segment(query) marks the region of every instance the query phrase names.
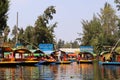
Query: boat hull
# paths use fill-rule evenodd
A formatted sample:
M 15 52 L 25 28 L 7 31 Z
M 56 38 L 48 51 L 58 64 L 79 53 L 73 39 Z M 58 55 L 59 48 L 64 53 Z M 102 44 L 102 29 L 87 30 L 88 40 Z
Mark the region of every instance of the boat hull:
M 93 60 L 78 60 L 77 62 L 78 64 L 83 63 L 93 63 Z
M 70 64 L 72 62 L 70 61 L 39 61 L 38 64 L 40 65 L 44 65 L 57 64 Z
M 0 62 L 0 67 L 6 66 L 6 67 L 19 66 L 19 65 L 22 66 L 29 66 L 34 65 L 38 63 L 38 61 L 3 61 L 5 62 Z
M 72 62 L 70 61 L 57 61 L 54 63 L 59 64 L 70 64 Z
M 120 65 L 120 62 L 105 62 L 99 61 L 99 64 L 102 65 Z

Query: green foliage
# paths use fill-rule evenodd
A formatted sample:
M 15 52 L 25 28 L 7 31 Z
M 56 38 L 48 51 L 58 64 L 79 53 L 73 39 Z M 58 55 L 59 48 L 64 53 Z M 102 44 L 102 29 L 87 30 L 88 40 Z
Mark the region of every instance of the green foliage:
M 120 54 L 120 47 L 117 47 L 115 50 L 116 52 Z
M 38 16 L 38 18 L 35 23 L 35 26 L 27 26 L 25 30 L 22 29 L 24 28 L 19 29 L 21 28 L 17 28 L 17 26 L 14 26 L 13 31 L 12 29 L 13 41 L 14 43 L 17 37 L 18 38 L 18 42 L 24 44 L 24 46 L 31 45 L 34 47 L 38 46 L 40 43 L 55 43 L 54 36 L 55 38 L 54 32 L 54 28 L 56 28 L 57 24 L 57 22 L 51 25 L 49 25 L 49 21 L 53 19 L 53 14 L 57 13 L 56 12 L 55 8 L 53 7 L 55 6 L 50 6 L 44 11 L 43 15 Z
M 12 34 L 13 36 L 12 40 L 14 43 L 15 44 L 17 36 L 20 35 L 18 33 L 18 29 L 16 25 L 15 25 L 12 30 Z
M 115 4 L 116 2 L 116 7 L 117 7 L 119 11 L 120 9 L 120 0 L 114 0 Z
M 6 26 L 3 32 L 4 34 L 4 42 L 7 42 L 8 35 L 10 31 L 10 30 L 9 26 Z
M 36 39 L 35 40 L 37 41 L 35 41 L 37 45 L 40 43 L 54 43 L 54 39 L 55 35 L 53 34 L 54 32 L 54 28 L 56 27 L 57 23 L 52 24 L 54 25 L 49 25 L 49 20 L 52 20 L 53 18 L 53 14 L 57 13 L 56 12 L 55 8 L 53 7 L 55 6 L 51 6 L 49 7 L 45 10 L 43 15 L 40 15 L 35 23 L 35 35 L 34 35 Z
M 57 49 L 62 48 L 79 48 L 79 45 L 77 41 L 76 40 L 72 42 L 73 41 L 69 42 L 65 42 L 64 40 L 59 39 L 58 43 L 57 44 Z
M 7 28 L 7 18 L 8 18 L 7 14 L 9 7 L 9 0 L 0 0 L 0 35 L 2 35 L 2 33 L 5 28 L 6 26 Z
M 97 17 L 94 15 L 92 20 L 88 21 L 83 20 L 82 22 L 83 28 L 83 36 L 81 40 L 82 45 L 89 45 L 94 46 L 95 49 L 94 49 L 96 53 L 97 53 L 102 50 L 104 45 L 114 46 L 115 42 L 119 38 L 118 35 L 118 30 L 119 32 L 117 21 L 118 23 L 118 18 L 115 13 L 115 10 L 109 5 L 111 4 L 105 3 L 105 5 L 103 9 L 101 9 L 101 13 L 97 15 L 99 16 Z

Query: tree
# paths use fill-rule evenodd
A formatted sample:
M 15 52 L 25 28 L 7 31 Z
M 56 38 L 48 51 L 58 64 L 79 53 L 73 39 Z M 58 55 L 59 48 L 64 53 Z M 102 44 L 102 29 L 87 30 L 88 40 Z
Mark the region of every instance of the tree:
M 35 34 L 35 30 L 33 26 L 27 26 L 27 28 L 26 28 L 22 37 L 23 38 L 19 38 L 24 42 L 24 44 L 28 45 L 27 44 L 31 45 L 32 44 L 33 46 L 35 38 L 34 32 Z
M 65 43 L 66 42 L 61 39 L 60 38 L 57 44 L 57 48 L 60 49 L 58 48 L 63 48 L 63 47 Z
M 82 21 L 83 29 L 83 36 L 81 40 L 81 44 L 84 45 L 92 45 L 92 46 L 97 43 L 98 43 L 98 37 L 101 32 L 101 26 L 100 28 L 101 25 L 99 20 L 94 14 L 93 19 L 94 20 L 89 21 L 82 20 L 84 21 Z M 95 41 L 94 42 L 94 43 L 91 42 Z
M 105 5 L 103 9 L 101 9 L 101 14 L 99 15 L 101 23 L 102 29 L 103 29 L 103 33 L 104 41 L 103 40 L 104 44 L 104 45 L 108 45 L 113 46 L 115 41 L 118 39 L 117 35 L 118 29 L 118 25 L 117 27 L 118 23 L 117 25 L 118 19 L 118 18 L 115 11 L 111 6 L 110 4 L 106 3 L 105 4 Z
M 3 30 L 4 32 L 5 27 L 7 27 L 7 18 L 8 18 L 7 14 L 9 7 L 9 0 L 0 0 L 0 35 L 2 35 Z
M 53 34 L 54 32 L 54 28 L 56 27 L 57 23 L 52 24 L 54 25 L 49 25 L 49 20 L 52 20 L 53 18 L 53 14 L 57 13 L 56 12 L 55 7 L 53 6 L 51 6 L 49 7 L 45 10 L 43 15 L 40 15 L 35 23 L 35 35 L 34 35 L 36 39 L 35 38 L 36 41 L 35 42 L 37 46 L 39 43 L 54 43 L 54 39 L 55 35 Z
M 120 0 L 114 0 L 115 4 L 116 2 L 116 7 L 117 7 L 119 11 L 120 9 Z
M 22 44 L 23 44 L 23 40 L 25 37 L 24 38 L 24 33 L 25 33 L 23 28 L 18 28 L 18 42 Z
M 70 44 L 72 44 L 72 48 L 79 48 L 79 45 L 77 41 L 75 39 L 75 41 Z
M 6 26 L 3 32 L 4 34 L 4 42 L 7 42 L 8 35 L 10 31 L 10 29 L 8 25 L 7 28 Z
M 105 5 L 103 9 L 101 9 L 101 13 L 97 15 L 99 16 L 97 17 L 94 15 L 92 20 L 89 21 L 85 20 L 87 21 L 83 20 L 82 22 L 83 28 L 83 36 L 81 40 L 82 41 L 82 45 L 89 45 L 94 46 L 96 52 L 100 51 L 101 49 L 104 45 L 107 46 L 105 45 L 113 46 L 117 40 L 118 38 L 118 29 L 119 31 L 117 23 L 118 22 L 118 18 L 115 13 L 115 10 L 109 5 L 111 4 L 105 3 Z
M 15 25 L 12 30 L 12 34 L 13 36 L 12 40 L 14 43 L 15 44 L 17 39 L 18 33 L 17 29 L 18 31 L 18 29 L 16 25 Z

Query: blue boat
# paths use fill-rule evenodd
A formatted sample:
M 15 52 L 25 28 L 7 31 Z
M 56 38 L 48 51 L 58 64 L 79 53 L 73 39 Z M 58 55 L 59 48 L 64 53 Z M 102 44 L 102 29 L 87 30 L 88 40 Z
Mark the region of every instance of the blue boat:
M 120 62 L 106 62 L 108 61 L 105 62 L 99 61 L 99 64 L 102 65 L 120 65 Z
M 112 55 L 109 51 L 105 51 L 101 53 L 99 57 L 99 64 L 102 65 L 120 65 L 120 54 L 119 54 L 116 52 L 112 52 Z

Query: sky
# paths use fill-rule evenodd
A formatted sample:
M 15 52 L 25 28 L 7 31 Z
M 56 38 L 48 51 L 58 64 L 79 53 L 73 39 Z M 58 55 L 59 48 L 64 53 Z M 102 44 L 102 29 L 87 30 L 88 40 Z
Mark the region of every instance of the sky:
M 55 33 L 54 33 L 56 37 L 55 39 L 58 41 L 60 39 L 61 39 L 67 42 L 73 41 L 77 38 L 82 37 L 78 35 L 78 33 L 82 33 L 82 23 L 81 25 L 82 20 L 91 20 L 93 18 L 93 14 L 95 14 L 100 13 L 100 9 L 103 8 L 105 3 L 108 2 L 115 10 L 116 8 L 116 3 L 115 5 L 114 0 L 10 0 L 10 5 L 8 13 L 8 26 L 10 26 L 10 29 L 13 29 L 17 22 L 16 23 L 17 17 L 17 11 L 18 13 L 18 26 L 19 28 L 23 28 L 25 29 L 28 25 L 34 26 L 35 22 L 38 18 L 38 16 L 42 15 L 45 9 L 49 7 L 50 6 L 55 6 L 56 12 L 57 13 L 53 15 L 53 20 L 49 22 L 52 24 L 56 22 L 58 23 L 57 26 L 57 28 L 55 28 Z

